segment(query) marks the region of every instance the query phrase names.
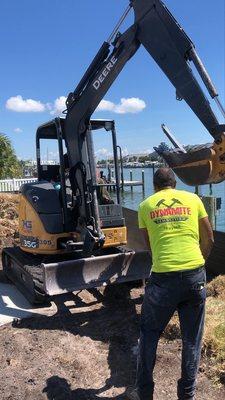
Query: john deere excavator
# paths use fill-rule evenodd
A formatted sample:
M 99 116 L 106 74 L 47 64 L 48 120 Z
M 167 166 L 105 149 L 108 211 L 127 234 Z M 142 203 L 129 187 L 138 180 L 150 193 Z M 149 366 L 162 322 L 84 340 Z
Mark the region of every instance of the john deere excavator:
M 220 125 L 200 85 L 191 70 L 189 63 L 193 62 L 209 92 L 223 111 L 216 91 L 195 49 L 194 45 L 161 0 L 131 0 L 128 7 L 108 39 L 103 44 L 74 91 L 67 96 L 65 119 L 57 118 L 44 124 L 37 129 L 36 141 L 38 173 L 38 182 L 24 185 L 21 190 L 19 217 L 20 247 L 5 248 L 3 252 L 3 267 L 6 274 L 21 290 L 31 302 L 42 302 L 49 296 L 86 288 L 97 287 L 105 284 L 143 279 L 149 276 L 150 266 L 150 257 L 147 251 L 136 252 L 126 248 L 126 228 L 120 201 L 120 184 L 119 180 L 116 137 L 114 121 L 103 121 L 91 120 L 91 116 L 106 93 L 127 62 L 142 45 L 154 59 L 176 89 L 177 97 L 185 100 L 215 140 L 213 146 L 190 155 L 174 152 L 167 156 L 168 162 L 182 179 L 189 184 L 218 182 L 224 179 L 225 163 L 224 125 Z M 99 185 L 96 179 L 92 131 L 102 128 L 111 132 L 114 152 L 116 200 L 113 204 L 101 204 L 98 194 Z M 61 164 L 57 166 L 42 165 L 40 161 L 40 143 L 42 139 L 57 139 Z M 131 8 L 134 12 L 135 20 L 131 27 L 121 34 L 118 30 Z M 56 190 L 52 183 L 60 179 L 60 190 Z M 69 165 L 65 165 L 65 146 Z

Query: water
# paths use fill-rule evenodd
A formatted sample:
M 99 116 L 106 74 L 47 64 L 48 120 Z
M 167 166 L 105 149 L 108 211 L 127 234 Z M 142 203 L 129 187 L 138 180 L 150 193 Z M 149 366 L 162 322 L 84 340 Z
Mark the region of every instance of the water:
M 140 202 L 145 198 L 149 196 L 154 193 L 153 184 L 153 172 L 152 168 L 144 168 L 145 178 L 145 191 L 143 195 L 142 186 L 133 187 L 133 194 L 131 191 L 130 187 L 125 187 L 123 192 L 121 193 L 121 197 L 122 205 L 133 210 L 137 210 Z M 221 198 L 222 202 L 221 210 L 217 211 L 216 226 L 216 230 L 225 232 L 225 210 L 224 206 L 225 202 L 225 182 L 221 182 L 223 183 L 216 184 L 212 186 L 212 191 L 213 196 Z M 190 186 L 186 185 L 177 178 L 177 189 L 186 190 L 194 193 L 195 188 Z M 133 180 L 137 180 L 141 181 L 141 172 L 143 168 L 132 168 L 133 176 Z M 209 185 L 199 186 L 199 193 L 202 195 L 210 195 L 210 190 Z M 124 180 L 130 180 L 130 169 L 125 168 L 124 171 Z M 107 171 L 104 171 L 104 172 L 107 177 Z

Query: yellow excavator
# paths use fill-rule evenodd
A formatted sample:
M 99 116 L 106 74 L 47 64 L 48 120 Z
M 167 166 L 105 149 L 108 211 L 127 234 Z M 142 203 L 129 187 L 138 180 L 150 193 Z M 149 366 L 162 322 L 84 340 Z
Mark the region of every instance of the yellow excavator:
M 162 155 L 183 181 L 192 185 L 220 181 L 224 179 L 225 165 L 224 125 L 220 125 L 202 89 L 189 66 L 193 62 L 212 97 L 216 99 L 220 109 L 224 112 L 216 91 L 198 55 L 192 42 L 161 0 L 131 0 L 128 7 L 108 39 L 103 44 L 74 91 L 69 94 L 66 101 L 65 118 L 56 118 L 42 125 L 37 130 L 36 139 L 38 182 L 22 185 L 19 212 L 19 224 L 20 246 L 12 248 L 5 248 L 2 255 L 3 267 L 6 274 L 19 288 L 32 303 L 44 302 L 48 296 L 114 283 L 144 279 L 149 276 L 151 259 L 148 251 L 143 250 L 137 251 L 127 248 L 127 231 L 120 199 L 120 185 L 115 124 L 112 120 L 92 120 L 91 116 L 106 93 L 127 62 L 136 52 L 142 44 L 177 90 L 177 98 L 185 100 L 215 140 L 211 148 L 189 153 L 177 151 Z M 115 192 L 114 201 L 106 204 L 99 198 L 99 189 L 108 183 L 99 183 L 96 177 L 96 169 L 93 142 L 94 131 L 101 129 L 112 135 L 115 172 Z M 46 139 L 57 140 L 60 161 L 58 165 L 44 165 L 41 161 L 41 142 Z M 118 29 L 132 8 L 135 18 L 133 25 L 121 34 Z

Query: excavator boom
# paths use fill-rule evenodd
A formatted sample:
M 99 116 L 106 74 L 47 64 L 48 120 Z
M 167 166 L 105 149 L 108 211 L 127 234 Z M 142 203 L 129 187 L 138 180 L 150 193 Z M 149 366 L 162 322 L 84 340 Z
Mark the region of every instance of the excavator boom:
M 74 91 L 67 96 L 67 112 L 65 124 L 65 134 L 70 165 L 71 169 L 81 161 L 82 149 L 90 118 L 100 102 L 129 59 L 135 54 L 141 44 L 148 52 L 175 87 L 178 99 L 184 99 L 214 139 L 219 140 L 225 130 L 225 126 L 220 124 L 211 107 L 209 102 L 191 69 L 189 62 L 193 61 L 210 95 L 218 101 L 218 94 L 196 51 L 193 43 L 161 0 L 131 0 L 130 5 L 122 17 L 118 25 L 108 40 L 102 46 Z M 131 8 L 133 8 L 135 19 L 134 24 L 121 35 L 118 31 L 119 26 Z M 178 159 L 178 166 L 182 165 L 182 160 Z M 206 182 L 205 173 L 201 180 Z M 169 164 L 173 167 L 173 163 L 169 160 Z M 189 184 L 191 181 L 191 176 L 189 176 Z

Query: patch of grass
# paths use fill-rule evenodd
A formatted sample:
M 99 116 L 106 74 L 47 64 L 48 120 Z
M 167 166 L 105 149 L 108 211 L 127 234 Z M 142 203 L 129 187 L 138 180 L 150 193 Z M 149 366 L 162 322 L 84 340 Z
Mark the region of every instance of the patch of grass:
M 179 339 L 181 338 L 181 334 L 180 329 L 178 316 L 177 312 L 176 312 L 170 321 L 165 330 L 163 336 L 166 338 L 164 339 L 171 340 Z
M 11 246 L 15 243 L 17 243 L 16 238 L 18 238 L 18 226 L 19 222 L 18 218 L 19 194 L 9 194 L 1 193 L 0 196 L 0 254 L 3 247 Z
M 210 365 L 208 373 L 216 382 L 220 382 L 225 384 L 225 301 L 218 297 L 212 297 L 212 296 L 207 299 L 206 313 L 206 317 L 205 330 L 203 342 L 203 351 L 208 357 L 210 361 Z
M 225 275 L 220 275 L 207 284 L 207 296 L 217 297 L 218 298 L 225 301 Z
M 206 371 L 207 375 L 216 383 L 220 383 L 225 384 L 225 276 L 219 276 L 207 284 L 207 292 L 206 313 L 205 328 L 203 340 L 203 346 L 202 348 L 203 354 L 208 360 L 208 367 Z M 176 312 L 175 314 L 169 323 L 164 333 L 164 337 L 169 340 L 172 340 L 181 338 L 178 316 Z

